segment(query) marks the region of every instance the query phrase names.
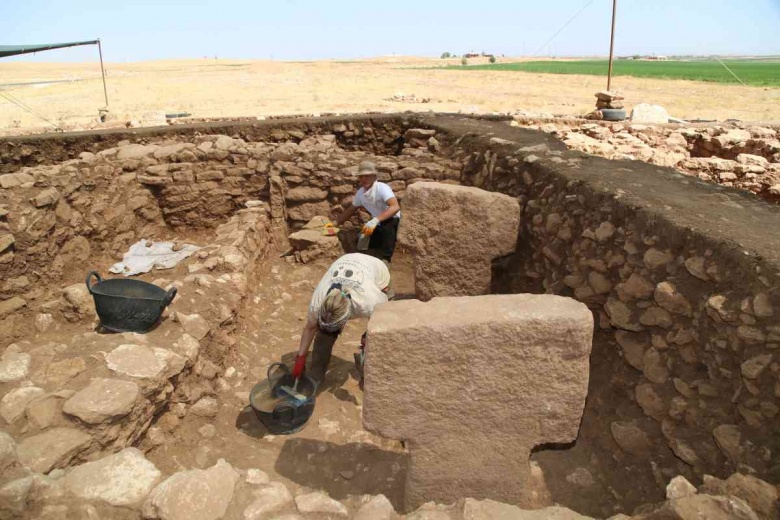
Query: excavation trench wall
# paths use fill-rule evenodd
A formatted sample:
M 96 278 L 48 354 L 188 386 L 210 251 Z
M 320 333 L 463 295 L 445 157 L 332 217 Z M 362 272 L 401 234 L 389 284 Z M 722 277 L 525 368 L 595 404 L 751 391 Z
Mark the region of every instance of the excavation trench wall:
M 767 480 L 780 480 L 778 428 L 780 319 L 780 211 L 749 195 L 709 184 L 656 165 L 626 161 L 610 161 L 567 150 L 563 144 L 544 133 L 511 127 L 506 123 L 439 115 L 390 115 L 184 126 L 169 128 L 0 140 L 2 171 L 24 176 L 18 187 L 0 190 L 0 206 L 10 211 L 0 218 L 1 232 L 16 239 L 0 255 L 0 273 L 4 280 L 48 276 L 60 279 L 74 240 L 113 255 L 149 232 L 216 227 L 250 200 L 261 200 L 271 220 L 294 228 L 329 207 L 344 203 L 355 188 L 348 171 L 362 158 L 378 159 L 382 176 L 402 196 L 406 184 L 422 179 L 461 183 L 518 197 L 522 213 L 517 254 L 496 261 L 493 282 L 494 292 L 545 292 L 571 296 L 589 305 L 600 327 L 593 357 L 602 360 L 592 378 L 608 390 L 609 403 L 589 402 L 586 414 L 593 414 L 606 444 L 628 463 L 671 459 L 694 478 L 705 473 L 723 476 L 748 467 Z M 2 303 L 31 291 L 20 282 L 2 287 Z M 42 191 L 56 188 L 58 200 L 47 203 Z M 435 138 L 412 132 L 416 127 L 436 130 Z M 351 155 L 328 155 L 334 143 Z M 598 406 L 608 406 L 613 413 L 600 415 Z
M 461 183 L 518 197 L 522 213 L 517 254 L 495 262 L 493 284 L 495 292 L 546 292 L 574 297 L 590 306 L 601 331 L 593 357 L 608 361 L 603 363 L 594 379 L 606 378 L 612 397 L 607 404 L 590 401 L 588 413 L 602 416 L 604 436 L 610 435 L 627 460 L 676 458 L 694 478 L 705 473 L 723 476 L 736 468 L 753 470 L 772 481 L 780 478 L 778 432 L 780 319 L 780 211 L 753 196 L 709 184 L 667 168 L 636 162 L 607 160 L 565 150 L 561 143 L 540 133 L 483 122 L 431 118 L 432 127 L 448 132 L 457 146 L 450 152 L 465 162 Z M 663 439 L 652 448 L 644 443 L 646 439 Z

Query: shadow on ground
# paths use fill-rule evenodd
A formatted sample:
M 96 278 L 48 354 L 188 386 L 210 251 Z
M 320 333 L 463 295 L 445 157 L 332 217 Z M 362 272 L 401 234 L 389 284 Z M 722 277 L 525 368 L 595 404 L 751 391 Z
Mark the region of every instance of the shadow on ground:
M 408 465 L 408 454 L 388 451 L 368 443 L 354 443 L 340 445 L 325 441 L 297 438 L 293 438 L 285 443 L 275 465 L 277 473 L 300 485 L 325 491 L 333 498 L 339 500 L 345 499 L 348 495 L 381 494 L 385 495 L 397 510 L 402 510 L 405 479 Z

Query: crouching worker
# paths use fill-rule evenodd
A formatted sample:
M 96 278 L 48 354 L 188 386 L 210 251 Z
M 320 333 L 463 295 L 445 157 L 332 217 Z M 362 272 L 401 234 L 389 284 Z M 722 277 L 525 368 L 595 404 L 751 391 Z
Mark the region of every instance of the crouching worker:
M 359 253 L 344 255 L 331 264 L 314 291 L 309 305 L 307 322 L 302 332 L 300 345 L 292 373 L 297 378 L 304 373 L 308 350 L 314 340 L 314 345 L 308 375 L 321 386 L 330 361 L 334 344 L 348 320 L 356 318 L 370 318 L 376 306 L 387 301 L 390 284 L 390 274 L 385 264 L 377 258 Z

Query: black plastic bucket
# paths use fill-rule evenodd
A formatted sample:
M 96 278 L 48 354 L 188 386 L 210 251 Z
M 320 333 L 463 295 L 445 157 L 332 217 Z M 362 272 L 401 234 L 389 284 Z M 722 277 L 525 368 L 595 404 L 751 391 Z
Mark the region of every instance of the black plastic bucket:
M 118 332 L 132 332 L 143 333 L 152 328 L 158 321 L 164 309 L 172 302 L 176 295 L 178 289 L 174 288 L 167 291 L 153 284 L 138 280 L 118 278 L 103 280 L 97 272 L 92 271 L 87 275 L 86 284 L 88 289 L 94 300 L 96 310 L 102 326 L 111 331 Z M 89 284 L 93 276 L 98 280 L 94 285 Z
M 258 418 L 271 434 L 290 434 L 295 433 L 303 429 L 312 415 L 314 410 L 317 387 L 317 383 L 305 374 L 301 376 L 297 388 L 297 392 L 305 396 L 305 401 L 300 403 L 279 388 L 283 386 L 294 387 L 295 379 L 290 373 L 288 367 L 283 363 L 278 362 L 269 366 L 267 374 L 268 379 L 257 384 L 250 393 L 250 405 Z M 278 374 L 272 375 L 273 368 L 279 368 Z M 262 402 L 271 403 L 268 407 L 263 407 Z

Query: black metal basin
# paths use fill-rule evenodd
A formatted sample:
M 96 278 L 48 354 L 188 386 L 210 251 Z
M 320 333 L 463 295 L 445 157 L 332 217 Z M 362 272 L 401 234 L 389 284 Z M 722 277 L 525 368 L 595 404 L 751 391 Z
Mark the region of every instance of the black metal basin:
M 274 363 L 268 367 L 268 379 L 257 384 L 250 393 L 250 405 L 258 418 L 271 434 L 293 434 L 304 428 L 313 413 L 314 409 L 317 386 L 316 382 L 305 374 L 299 380 L 297 391 L 306 397 L 305 402 L 299 403 L 293 398 L 280 390 L 281 386 L 294 387 L 295 380 L 284 363 Z M 278 369 L 275 374 L 271 374 L 274 368 Z
M 164 309 L 172 302 L 176 295 L 178 289 L 174 288 L 167 291 L 153 284 L 133 279 L 118 278 L 103 280 L 97 272 L 92 271 L 87 275 L 86 284 L 88 289 L 94 300 L 96 310 L 102 326 L 111 331 L 118 332 L 134 332 L 143 333 L 152 328 L 158 321 Z M 90 285 L 92 277 L 97 278 L 97 283 Z

